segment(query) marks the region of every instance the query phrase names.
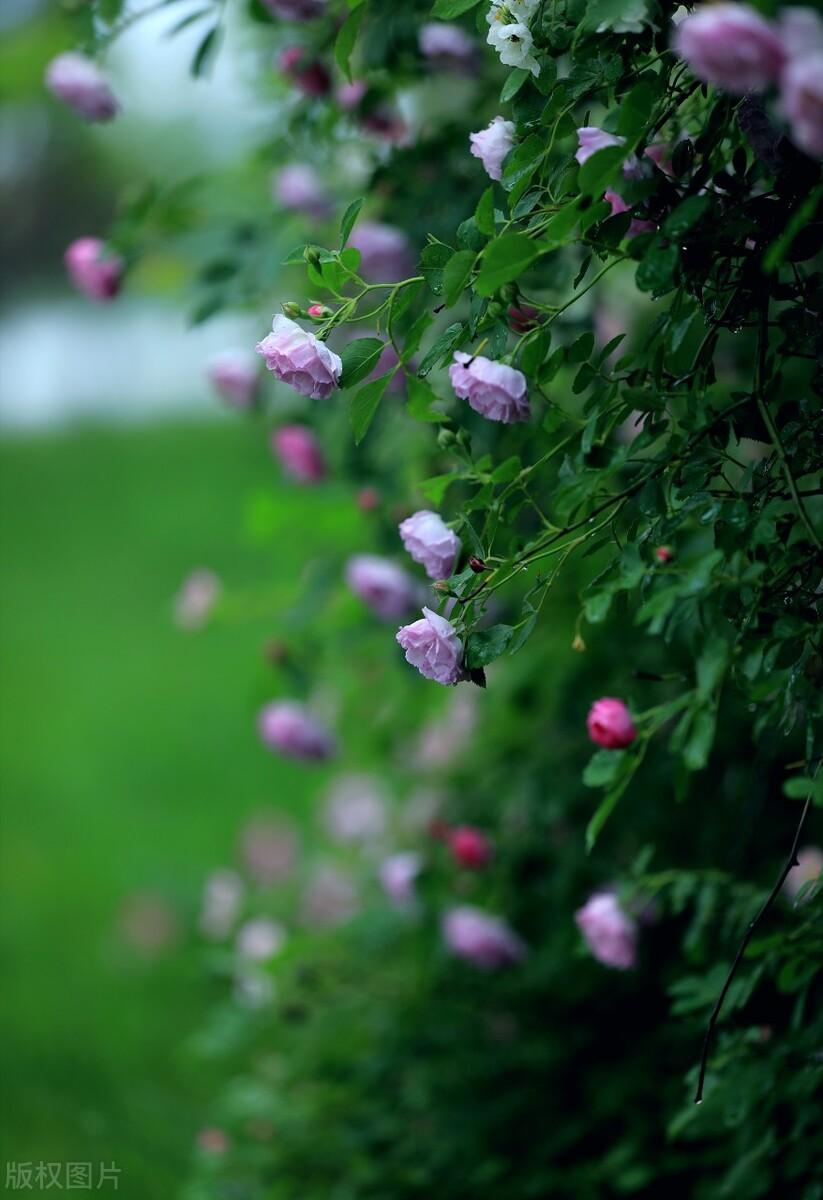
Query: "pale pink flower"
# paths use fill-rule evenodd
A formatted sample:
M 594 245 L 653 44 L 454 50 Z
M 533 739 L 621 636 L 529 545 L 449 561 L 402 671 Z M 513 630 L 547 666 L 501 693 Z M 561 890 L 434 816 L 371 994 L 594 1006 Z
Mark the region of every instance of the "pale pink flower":
M 337 90 L 335 96 L 338 106 L 344 111 L 351 111 L 357 107 L 365 96 L 368 89 L 368 83 L 362 79 L 342 84 Z
M 333 784 L 326 802 L 324 814 L 324 826 L 333 840 L 343 843 L 365 843 L 377 841 L 385 834 L 387 826 L 386 801 L 378 782 L 368 775 L 354 773 L 338 778 Z
M 624 913 L 614 893 L 602 892 L 593 895 L 575 914 L 575 920 L 593 956 L 604 965 L 625 970 L 635 966 L 637 930 L 635 921 Z
M 631 207 L 618 193 L 612 190 L 607 190 L 604 194 L 604 199 L 611 205 L 611 215 L 613 216 L 630 211 Z M 643 233 L 655 231 L 656 225 L 650 221 L 633 217 L 625 236 L 630 239 Z
M 229 405 L 241 409 L 252 408 L 258 395 L 260 382 L 259 364 L 250 351 L 236 349 L 223 352 L 214 358 L 209 365 L 207 371 L 210 382 L 218 393 Z
M 348 243 L 361 252 L 360 273 L 371 282 L 396 282 L 411 275 L 414 267 L 414 259 L 408 238 L 401 230 L 383 223 L 365 220 L 355 226 Z
M 423 566 L 431 579 L 440 580 L 448 578 L 452 573 L 461 548 L 461 541 L 436 512 L 420 510 L 404 520 L 399 526 L 399 532 L 405 548 L 413 560 Z
M 587 728 L 591 740 L 601 747 L 608 749 L 623 749 L 635 740 L 637 733 L 627 706 L 621 699 L 605 697 L 593 703 L 587 717 Z
M 306 761 L 321 761 L 330 758 L 334 754 L 335 746 L 332 736 L 308 711 L 303 705 L 290 701 L 275 701 L 265 706 L 258 715 L 258 731 L 263 742 L 267 748 L 284 756 Z
M 274 199 L 287 209 L 304 214 L 318 220 L 328 217 L 333 212 L 333 206 L 315 171 L 310 165 L 303 163 L 293 163 L 283 167 L 274 173 L 272 180 L 272 190 Z
M 780 108 L 790 127 L 791 140 L 806 154 L 815 157 L 823 156 L 823 50 L 818 49 L 815 53 L 806 54 L 790 61 L 781 78 Z
M 762 91 L 777 80 L 784 65 L 785 51 L 777 28 L 748 5 L 733 3 L 704 4 L 678 24 L 674 37 L 674 48 L 699 79 L 736 94 Z
M 102 240 L 92 237 L 83 237 L 72 242 L 65 251 L 64 260 L 69 277 L 76 288 L 90 299 L 103 302 L 114 300 L 120 289 L 125 264 L 119 255 L 107 252 L 106 245 Z
M 466 677 L 462 667 L 463 646 L 450 622 L 424 606 L 423 618 L 399 630 L 395 638 L 405 652 L 406 661 L 418 669 L 423 676 L 446 686 L 452 685 Z
M 111 120 L 120 109 L 106 76 L 92 60 L 79 53 L 67 52 L 59 55 L 48 64 L 45 74 L 45 82 L 50 91 L 78 115 L 89 122 L 105 122 Z
M 486 172 L 491 179 L 500 181 L 502 177 L 502 163 L 512 147 L 515 124 L 497 115 L 485 129 L 470 134 L 470 153 L 480 159 Z
M 334 927 L 344 923 L 353 917 L 360 909 L 360 899 L 357 889 L 349 878 L 333 866 L 322 866 L 314 874 L 302 898 L 301 913 L 304 923 L 315 926 Z
M 241 877 L 234 871 L 227 869 L 221 869 L 212 873 L 206 880 L 199 923 L 200 930 L 207 936 L 214 939 L 221 939 L 227 936 L 236 922 L 242 908 L 245 891 L 245 886 Z
M 779 13 L 778 24 L 779 35 L 785 52 L 790 61 L 823 51 L 823 18 L 811 8 L 793 6 L 784 9 Z
M 528 420 L 531 414 L 527 391 L 526 377 L 519 370 L 479 355 L 473 356 L 463 352 L 456 352 L 449 372 L 450 380 L 457 396 L 468 401 L 471 407 L 487 419 L 509 423 Z
M 292 320 L 278 313 L 274 318 L 271 332 L 255 348 L 264 358 L 268 369 L 281 381 L 287 384 L 300 394 L 316 399 L 325 399 L 337 388 L 342 371 L 342 360 L 312 333 L 304 330 Z
M 442 926 L 444 939 L 450 951 L 457 956 L 471 962 L 480 969 L 491 970 L 520 961 L 526 956 L 527 948 L 524 943 L 504 921 L 473 906 L 463 905 L 452 909 L 445 915 Z
M 467 689 L 457 689 L 450 697 L 447 706 L 423 727 L 413 752 L 413 761 L 416 768 L 424 770 L 448 765 L 469 743 L 477 723 L 477 702 L 475 693 Z
M 578 143 L 578 148 L 575 154 L 575 158 L 580 165 L 584 164 L 595 152 L 610 146 L 624 145 L 625 139 L 619 136 L 610 134 L 597 127 L 581 127 L 577 129 Z
M 415 882 L 422 868 L 420 856 L 416 852 L 409 851 L 392 854 L 380 864 L 378 875 L 382 888 L 393 903 L 402 908 L 409 908 L 415 901 Z
M 309 484 L 321 481 L 326 476 L 326 462 L 319 444 L 313 432 L 305 426 L 294 424 L 282 426 L 272 433 L 270 441 L 271 449 L 277 457 L 286 473 L 297 482 Z
M 261 0 L 264 4 L 273 14 L 286 20 L 304 22 L 319 16 L 325 11 L 327 0 Z
M 191 573 L 184 581 L 174 600 L 174 618 L 179 627 L 190 631 L 198 629 L 205 625 L 220 597 L 222 590 L 222 585 L 218 576 L 212 571 L 206 568 L 200 568 Z
M 367 604 L 377 616 L 386 621 L 393 621 L 405 615 L 419 600 L 419 590 L 414 580 L 405 570 L 387 559 L 376 555 L 365 554 L 354 556 L 348 560 L 345 571 L 346 581 L 351 591 Z
M 823 871 L 823 850 L 815 846 L 809 846 L 798 851 L 797 856 L 798 863 L 789 872 L 782 888 L 790 900 L 794 901 L 802 887 L 807 883 L 818 879 Z
M 436 21 L 423 24 L 419 32 L 419 44 L 422 54 L 437 67 L 471 73 L 476 65 L 477 51 L 475 43 L 469 35 L 458 25 Z
M 244 866 L 254 881 L 263 886 L 269 886 L 283 881 L 291 874 L 297 861 L 298 843 L 294 831 L 279 819 L 263 815 L 250 819 L 242 829 L 239 838 L 239 854 Z
M 261 916 L 250 919 L 242 925 L 238 932 L 235 945 L 239 956 L 253 962 L 264 962 L 274 957 L 282 948 L 286 939 L 286 931 L 280 923 L 269 918 Z

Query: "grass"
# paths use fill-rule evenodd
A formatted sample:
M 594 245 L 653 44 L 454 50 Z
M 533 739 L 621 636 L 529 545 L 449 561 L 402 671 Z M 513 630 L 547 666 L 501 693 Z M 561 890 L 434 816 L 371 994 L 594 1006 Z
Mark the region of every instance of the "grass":
M 3 1031 L 4 1161 L 115 1162 L 121 1171 L 118 1194 L 143 1200 L 175 1194 L 208 1096 L 208 1075 L 189 1076 L 179 1049 L 196 1030 L 205 1003 L 198 967 L 186 946 L 171 958 L 147 963 L 125 950 L 116 930 L 122 898 L 147 887 L 167 897 L 190 923 L 203 875 L 228 859 L 242 815 L 276 799 L 298 808 L 309 801 L 307 772 L 268 757 L 255 742 L 250 681 L 260 674 L 260 648 L 280 604 L 287 604 L 306 558 L 330 543 L 343 552 L 358 545 L 363 520 L 348 496 L 285 487 L 258 431 L 237 423 L 114 429 L 88 427 L 34 439 L 8 439 L 0 445 L 3 588 L 0 596 L 2 867 L 5 894 L 1 929 L 5 971 L 0 1007 Z M 171 597 L 188 570 L 205 564 L 240 588 L 260 579 L 261 543 L 250 532 L 249 505 L 266 513 L 266 604 L 253 620 L 222 623 L 196 635 L 180 633 L 171 621 Z

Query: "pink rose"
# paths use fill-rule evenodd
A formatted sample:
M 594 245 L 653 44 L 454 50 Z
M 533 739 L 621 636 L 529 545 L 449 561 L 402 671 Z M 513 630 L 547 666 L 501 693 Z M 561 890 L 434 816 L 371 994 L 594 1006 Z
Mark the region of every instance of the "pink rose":
M 464 905 L 452 909 L 445 915 L 442 926 L 444 939 L 451 952 L 485 970 L 491 970 L 520 961 L 526 956 L 527 948 L 523 942 L 504 921 L 472 906 Z
M 468 401 L 473 409 L 488 419 L 509 423 L 528 420 L 531 414 L 527 393 L 527 382 L 522 372 L 506 365 L 481 356 L 474 356 L 461 352 L 456 352 L 449 373 L 451 382 L 457 396 Z
M 239 349 L 226 351 L 215 357 L 209 365 L 207 371 L 210 382 L 221 397 L 233 407 L 244 409 L 252 407 L 258 395 L 260 378 L 257 360 L 251 352 Z
M 778 78 L 784 64 L 785 52 L 777 29 L 749 6 L 735 3 L 717 3 L 702 6 L 678 25 L 674 37 L 674 48 L 699 79 L 736 94 L 762 91 Z
M 443 685 L 453 685 L 465 677 L 462 667 L 463 646 L 450 622 L 424 606 L 423 618 L 399 630 L 395 638 L 405 652 L 406 661 L 418 669 L 423 676 Z
M 107 253 L 105 243 L 99 239 L 92 237 L 83 237 L 72 242 L 65 252 L 64 261 L 71 281 L 78 290 L 89 298 L 96 301 L 105 302 L 114 299 L 120 290 L 124 268 L 123 260 L 118 255 Z
M 780 104 L 781 111 L 789 123 L 791 139 L 804 153 L 814 157 L 823 156 L 823 49 L 790 61 L 781 79 Z
M 507 320 L 512 331 L 518 334 L 526 333 L 540 324 L 540 313 L 538 309 L 525 303 L 521 303 L 517 305 L 510 305 L 507 310 Z
M 331 757 L 335 748 L 333 739 L 327 730 L 317 722 L 301 704 L 289 701 L 269 702 L 258 715 L 258 733 L 267 748 L 284 756 L 306 761 L 321 761 Z
M 405 548 L 413 560 L 423 566 L 431 579 L 438 580 L 448 578 L 453 572 L 456 560 L 461 548 L 460 539 L 448 527 L 437 513 L 426 510 L 420 510 L 403 521 L 399 526 L 399 532 Z
M 779 15 L 779 33 L 784 50 L 790 61 L 823 51 L 823 20 L 819 14 L 810 8 L 790 7 L 783 10 Z
M 355 80 L 350 83 L 344 83 L 336 90 L 336 98 L 338 106 L 344 111 L 348 112 L 356 109 L 368 91 L 368 83 L 363 80 Z
M 398 907 L 409 908 L 415 900 L 414 885 L 422 866 L 419 855 L 410 851 L 397 853 L 386 858 L 379 867 L 379 879 L 385 893 Z
M 401 568 L 388 559 L 374 555 L 363 554 L 351 557 L 346 566 L 346 581 L 351 591 L 367 604 L 377 616 L 386 621 L 391 621 L 401 618 L 420 600 L 415 580 Z
M 502 163 L 512 147 L 515 128 L 514 123 L 506 120 L 501 116 L 496 116 L 486 129 L 470 134 L 470 153 L 480 159 L 486 172 L 491 179 L 500 181 L 502 177 Z
M 601 747 L 608 749 L 622 749 L 631 744 L 636 738 L 636 730 L 627 707 L 622 700 L 606 697 L 598 700 L 592 705 L 587 718 L 587 728 L 591 740 Z
M 578 143 L 578 149 L 575 154 L 575 158 L 581 166 L 596 152 L 610 146 L 622 145 L 626 140 L 622 137 L 610 134 L 597 127 L 582 127 L 577 129 Z
M 54 96 L 61 100 L 79 116 L 90 122 L 105 122 L 111 120 L 119 110 L 119 105 L 110 87 L 107 77 L 93 61 L 78 53 L 68 52 L 59 55 L 48 64 L 45 74 L 45 83 Z
M 325 459 L 316 437 L 310 429 L 301 425 L 291 424 L 282 426 L 271 434 L 270 444 L 273 452 L 280 462 L 285 472 L 297 482 L 309 484 L 318 482 L 326 476 L 326 466 Z
M 479 830 L 471 826 L 458 826 L 448 831 L 446 838 L 455 861 L 458 865 L 472 869 L 479 869 L 487 865 L 493 854 L 492 846 L 488 838 Z
M 634 967 L 636 962 L 636 924 L 621 908 L 615 894 L 608 892 L 595 893 L 575 914 L 575 920 L 593 956 L 604 965 L 624 970 Z
M 604 199 L 611 205 L 611 215 L 613 216 L 630 211 L 631 207 L 618 193 L 612 190 L 607 190 L 604 194 Z M 656 226 L 653 222 L 643 219 L 633 218 L 626 233 L 626 238 L 632 238 L 646 232 L 655 232 Z
M 295 163 L 285 166 L 275 173 L 272 180 L 272 190 L 274 199 L 287 209 L 304 214 L 320 221 L 331 214 L 333 207 L 313 168 L 307 164 Z
M 322 14 L 326 6 L 326 0 L 263 0 L 264 5 L 276 16 L 289 20 L 304 22 L 312 19 Z
M 477 55 L 475 43 L 460 26 L 436 21 L 424 24 L 419 31 L 419 44 L 421 53 L 437 67 L 471 73 L 476 65 Z
M 797 865 L 790 870 L 783 885 L 783 889 L 791 901 L 794 901 L 803 885 L 818 878 L 823 870 L 823 851 L 814 845 L 800 850 L 797 855 Z
M 414 259 L 409 241 L 401 230 L 386 224 L 364 220 L 357 225 L 350 236 L 349 244 L 359 250 L 361 255 L 360 273 L 371 282 L 395 282 L 411 275 L 414 267 Z
M 311 333 L 304 330 L 292 320 L 278 313 L 274 318 L 271 332 L 257 345 L 256 350 L 264 357 L 267 367 L 277 379 L 287 384 L 300 394 L 316 399 L 326 399 L 338 385 L 342 369 L 342 360 Z
M 324 825 L 331 838 L 341 843 L 367 843 L 379 840 L 385 834 L 387 823 L 386 798 L 378 780 L 366 774 L 353 773 L 342 776 L 335 780 L 329 793 L 324 812 Z
M 306 51 L 303 47 L 293 46 L 285 49 L 281 52 L 278 62 L 281 72 L 300 90 L 308 96 L 317 97 L 327 95 L 331 89 L 331 76 L 322 61 L 309 59 Z

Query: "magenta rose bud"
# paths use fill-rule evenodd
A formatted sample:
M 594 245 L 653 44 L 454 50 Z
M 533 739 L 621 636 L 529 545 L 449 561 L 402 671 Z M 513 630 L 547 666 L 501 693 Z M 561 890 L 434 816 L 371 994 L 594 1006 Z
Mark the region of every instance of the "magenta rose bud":
M 603 198 L 610 204 L 612 217 L 630 211 L 631 207 L 618 193 L 612 190 L 606 190 Z M 625 237 L 630 238 L 635 237 L 642 233 L 655 231 L 656 225 L 650 221 L 636 218 L 631 221 Z
M 420 510 L 399 524 L 399 532 L 405 548 L 413 560 L 423 566 L 431 579 L 440 580 L 449 577 L 453 572 L 456 560 L 461 548 L 460 539 L 451 531 L 438 514 L 427 510 Z
M 485 129 L 470 134 L 470 153 L 480 159 L 486 172 L 491 179 L 499 181 L 502 177 L 502 163 L 512 147 L 515 128 L 514 123 L 497 115 Z
M 488 838 L 479 830 L 470 826 L 458 826 L 448 831 L 447 840 L 454 859 L 458 865 L 471 869 L 480 869 L 487 865 L 493 854 L 492 846 Z
M 322 761 L 331 757 L 335 749 L 334 740 L 328 731 L 314 719 L 310 713 L 299 703 L 288 701 L 277 701 L 266 705 L 258 715 L 258 732 L 265 746 L 270 750 L 283 756 L 305 761 Z
M 99 239 L 91 237 L 83 237 L 72 242 L 65 252 L 64 260 L 70 280 L 78 290 L 92 300 L 103 302 L 110 301 L 116 297 L 120 289 L 124 270 L 123 260 L 118 255 L 107 253 L 105 243 Z
M 400 629 L 396 636 L 396 640 L 405 652 L 406 661 L 418 669 L 423 676 L 445 686 L 451 686 L 466 677 L 462 667 L 463 646 L 450 622 L 424 606 L 422 619 Z
M 419 31 L 419 45 L 421 52 L 435 68 L 452 70 L 468 74 L 473 73 L 477 60 L 477 52 L 475 43 L 461 27 L 453 24 L 437 21 L 424 24 Z
M 414 903 L 415 897 L 414 885 L 422 866 L 419 855 L 411 851 L 392 854 L 380 864 L 378 875 L 382 888 L 395 905 L 402 908 L 408 908 Z
M 816 51 L 791 60 L 781 79 L 780 108 L 790 127 L 790 138 L 800 150 L 812 157 L 823 157 L 823 47 Z
M 481 356 L 473 356 L 457 351 L 449 371 L 450 380 L 457 396 L 468 401 L 471 407 L 487 419 L 509 423 L 528 420 L 531 415 L 525 376 L 519 370 Z
M 79 116 L 90 122 L 108 122 L 118 113 L 119 106 L 105 75 L 93 61 L 79 53 L 68 52 L 59 55 L 48 64 L 45 74 L 45 83 L 49 90 Z
M 307 164 L 295 163 L 285 166 L 275 173 L 272 180 L 272 190 L 273 198 L 286 209 L 304 214 L 318 220 L 322 220 L 331 214 L 333 207 L 313 168 Z
M 526 956 L 527 948 L 524 943 L 504 921 L 472 906 L 464 905 L 452 909 L 445 915 L 442 925 L 444 939 L 449 950 L 457 956 L 484 970 L 492 970 L 521 961 Z
M 267 367 L 278 380 L 287 384 L 300 394 L 315 399 L 326 399 L 337 388 L 342 371 L 342 360 L 312 333 L 304 330 L 288 317 L 278 314 L 273 319 L 272 331 L 256 347 L 257 352 L 263 356 Z
M 688 64 L 695 76 L 726 91 L 738 94 L 762 91 L 778 78 L 785 62 L 785 51 L 777 29 L 748 5 L 733 3 L 717 3 L 702 6 L 678 25 L 674 37 L 674 49 Z
M 346 565 L 346 580 L 351 591 L 367 604 L 381 620 L 392 621 L 401 618 L 418 602 L 417 588 L 414 580 L 401 568 L 389 560 L 378 556 L 365 554 L 352 557 Z
M 286 20 L 304 22 L 320 16 L 326 8 L 326 0 L 262 0 L 264 6 L 270 10 L 274 15 Z
M 210 382 L 219 395 L 231 406 L 241 409 L 246 409 L 252 407 L 258 395 L 260 382 L 259 365 L 252 352 L 237 349 L 225 351 L 214 358 L 209 365 L 207 371 Z
M 331 76 L 322 61 L 309 59 L 304 48 L 297 46 L 292 46 L 283 50 L 278 61 L 281 72 L 300 90 L 308 96 L 317 97 L 327 95 L 331 89 Z
M 623 749 L 632 743 L 637 735 L 629 710 L 622 700 L 606 697 L 598 700 L 592 705 L 587 718 L 587 727 L 590 738 L 596 744 L 606 749 Z
M 414 259 L 409 241 L 402 231 L 386 224 L 372 221 L 362 221 L 354 229 L 348 242 L 361 253 L 360 272 L 369 281 L 378 283 L 395 282 L 411 275 L 414 267 Z
M 672 561 L 674 556 L 671 548 L 665 545 L 660 545 L 655 550 L 655 557 L 657 561 L 663 564 L 666 564 Z
M 575 914 L 575 920 L 593 956 L 604 965 L 623 970 L 634 968 L 636 962 L 636 949 L 637 929 L 635 921 L 624 913 L 614 893 L 604 892 L 595 894 Z
M 512 331 L 518 334 L 522 334 L 536 327 L 540 322 L 540 315 L 539 310 L 528 304 L 513 305 L 508 306 L 507 313 L 507 320 Z
M 272 451 L 278 459 L 287 475 L 299 483 L 312 484 L 321 481 L 326 476 L 326 462 L 318 442 L 313 432 L 305 426 L 294 424 L 282 426 L 272 433 L 270 443 Z

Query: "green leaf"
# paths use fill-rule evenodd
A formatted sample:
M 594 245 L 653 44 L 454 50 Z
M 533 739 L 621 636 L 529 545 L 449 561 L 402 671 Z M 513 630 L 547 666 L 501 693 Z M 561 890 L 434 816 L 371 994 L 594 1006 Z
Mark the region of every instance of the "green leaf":
M 490 237 L 494 237 L 495 229 L 494 204 L 494 189 L 490 186 L 482 195 L 475 211 L 475 223 L 480 232 Z
M 641 132 L 646 127 L 655 97 L 655 92 L 649 82 L 641 81 L 635 85 L 621 101 L 618 119 L 618 131 L 620 135 L 631 137 Z
M 427 245 L 421 253 L 420 266 L 420 271 L 431 291 L 436 295 L 442 294 L 443 288 L 443 272 L 446 265 L 451 259 L 455 252 L 452 247 L 439 242 L 435 242 Z
M 480 295 L 491 296 L 503 285 L 518 278 L 522 273 L 541 252 L 540 246 L 522 233 L 504 234 L 489 244 L 483 253 L 480 272 L 475 283 L 475 289 Z
M 601 749 L 594 753 L 584 769 L 582 780 L 585 786 L 593 788 L 606 786 L 615 782 L 623 769 L 626 751 Z
M 636 273 L 636 284 L 641 291 L 661 293 L 673 287 L 673 280 L 679 257 L 678 247 L 674 243 L 664 247 L 659 240 L 652 243 L 647 249 Z
M 418 420 L 436 423 L 443 422 L 449 419 L 442 412 L 434 410 L 432 406 L 438 398 L 431 387 L 426 381 L 415 376 L 408 376 L 407 381 L 407 389 L 408 393 L 407 408 L 409 415 Z
M 511 71 L 501 91 L 500 98 L 501 103 L 505 103 L 513 98 L 522 87 L 531 74 L 531 71 L 520 68 L 517 68 Z
M 782 233 L 768 247 L 763 258 L 763 270 L 767 273 L 773 273 L 783 262 L 791 247 L 792 243 L 796 237 L 814 217 L 823 194 L 823 184 L 817 186 L 805 199 L 798 209 L 791 215 Z
M 620 33 L 640 33 L 647 22 L 647 0 L 587 0 L 583 28 L 599 33 L 611 32 Z
M 190 70 L 193 77 L 199 77 L 205 74 L 209 68 L 219 45 L 220 35 L 219 26 L 215 26 L 205 34 L 198 47 L 193 58 Z
M 424 377 L 458 346 L 464 335 L 464 325 L 458 322 L 449 326 L 440 336 L 425 355 L 418 370 L 418 375 Z
M 363 197 L 353 200 L 346 209 L 341 221 L 340 228 L 340 246 L 341 250 L 345 247 L 355 222 L 365 201 Z
M 696 675 L 699 693 L 703 698 L 708 698 L 722 678 L 728 661 L 729 649 L 728 643 L 724 639 L 714 636 L 707 640 L 697 660 L 696 667 Z
M 628 786 L 633 773 L 632 771 L 604 796 L 587 825 L 585 836 L 586 852 L 590 853 L 595 844 L 600 832 Z
M 448 20 L 458 16 L 476 6 L 479 0 L 436 0 L 432 10 L 432 15 L 440 19 Z
M 443 271 L 443 290 L 446 306 L 449 307 L 455 304 L 462 294 L 469 281 L 477 256 L 474 250 L 463 250 L 457 252 L 450 258 Z
M 513 627 L 505 624 L 498 624 L 487 629 L 473 633 L 467 638 L 466 645 L 464 663 L 467 668 L 472 669 L 485 666 L 502 655 L 509 646 L 515 631 Z
M 354 434 L 355 443 L 359 445 L 365 436 L 372 422 L 393 373 L 390 372 L 367 384 L 349 400 L 348 412 L 350 424 Z
M 791 799 L 805 800 L 811 794 L 815 806 L 823 806 L 823 773 L 816 778 L 812 778 L 804 776 L 794 776 L 785 781 L 783 788 L 784 795 Z
M 335 61 L 351 84 L 352 80 L 350 61 L 361 25 L 365 9 L 362 5 L 350 13 L 339 29 L 334 46 Z
M 343 368 L 339 384 L 341 390 L 350 387 L 364 379 L 375 367 L 386 345 L 381 339 L 370 337 L 355 340 L 347 344 L 343 349 L 341 353 Z
M 501 182 L 505 190 L 512 191 L 516 185 L 528 179 L 546 155 L 547 147 L 545 136 L 533 133 L 514 149 L 507 158 Z
M 436 507 L 440 505 L 450 484 L 455 483 L 458 477 L 453 471 L 443 475 L 435 476 L 423 481 L 418 485 L 421 493 Z
M 581 212 L 579 205 L 579 199 L 575 199 L 559 211 L 550 219 L 543 232 L 543 245 L 547 248 L 565 243 L 570 237 L 580 218 Z
M 589 195 L 600 197 L 617 174 L 627 155 L 626 146 L 619 146 L 607 146 L 597 151 L 588 158 L 580 168 L 578 178 L 580 191 Z
M 707 196 L 691 196 L 686 199 L 671 212 L 663 224 L 662 230 L 665 235 L 672 238 L 680 237 L 699 221 L 708 208 L 709 201 Z

